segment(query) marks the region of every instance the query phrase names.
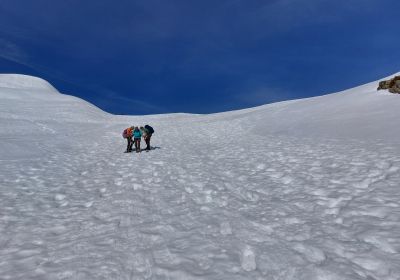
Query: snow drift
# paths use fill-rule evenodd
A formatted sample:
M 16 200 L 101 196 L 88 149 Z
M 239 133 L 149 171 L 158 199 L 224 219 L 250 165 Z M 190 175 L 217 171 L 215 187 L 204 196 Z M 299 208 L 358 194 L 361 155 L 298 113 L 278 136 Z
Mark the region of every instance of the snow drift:
M 282 102 L 244 110 L 208 115 L 113 116 L 78 98 L 62 94 L 44 80 L 23 75 L 0 75 L 0 279 L 328 279 L 400 279 L 400 193 L 398 188 L 400 177 L 399 136 L 400 96 L 376 91 L 377 81 L 345 91 L 320 97 Z M 120 134 L 126 126 L 150 123 L 156 130 L 152 145 L 154 149 L 148 153 L 124 154 L 125 144 Z

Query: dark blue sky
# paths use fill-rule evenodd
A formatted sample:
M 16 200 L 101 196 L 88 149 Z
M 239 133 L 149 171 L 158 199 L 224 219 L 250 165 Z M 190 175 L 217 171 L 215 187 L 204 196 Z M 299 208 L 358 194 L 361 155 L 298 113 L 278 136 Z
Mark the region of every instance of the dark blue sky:
M 0 73 L 21 73 L 39 76 L 49 81 L 62 92 L 81 97 L 109 112 L 119 114 L 141 114 L 175 112 L 209 113 L 254 106 L 282 100 L 320 95 L 344 89 L 389 75 L 400 70 L 399 1 L 391 0 L 266 0 L 262 1 L 242 0 L 203 0 L 199 1 L 183 0 L 89 0 L 1 0 L 0 5 Z

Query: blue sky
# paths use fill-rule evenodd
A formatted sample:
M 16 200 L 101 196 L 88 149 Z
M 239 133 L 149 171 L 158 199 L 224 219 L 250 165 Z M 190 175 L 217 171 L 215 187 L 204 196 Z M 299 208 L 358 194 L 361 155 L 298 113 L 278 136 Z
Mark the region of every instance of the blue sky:
M 0 5 L 0 73 L 20 73 L 39 76 L 49 81 L 62 92 L 81 97 L 109 112 L 117 114 L 144 114 L 178 112 L 207 113 L 250 107 L 277 101 L 326 94 L 344 89 L 389 75 L 400 70 L 400 39 L 398 35 L 400 2 L 392 0 L 267 0 L 263 1 L 241 0 L 203 0 L 199 1 L 181 0 L 121 0 L 117 1 L 95 0 L 1 0 Z

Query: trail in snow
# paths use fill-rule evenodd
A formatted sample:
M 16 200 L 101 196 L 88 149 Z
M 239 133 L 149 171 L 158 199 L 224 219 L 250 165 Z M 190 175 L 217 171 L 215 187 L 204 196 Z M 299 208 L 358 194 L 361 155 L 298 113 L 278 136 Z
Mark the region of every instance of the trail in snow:
M 44 130 L 28 139 L 38 146 L 25 145 L 34 150 L 28 155 L 12 158 L 17 151 L 2 151 L 0 181 L 0 279 L 369 279 L 400 279 L 400 171 L 399 147 L 377 139 L 330 139 L 326 137 L 294 137 L 287 133 L 257 133 L 251 124 L 258 115 L 250 114 L 242 117 L 204 116 L 149 117 L 156 130 L 152 144 L 157 149 L 139 154 L 123 154 L 125 143 L 119 134 L 126 125 L 148 122 L 146 117 L 110 117 L 106 120 L 92 121 L 89 125 L 73 120 L 65 125 L 63 120 L 38 120 L 33 116 L 30 121 Z M 27 137 L 14 134 L 1 136 L 2 143 L 21 141 Z M 6 123 L 4 114 L 0 124 Z

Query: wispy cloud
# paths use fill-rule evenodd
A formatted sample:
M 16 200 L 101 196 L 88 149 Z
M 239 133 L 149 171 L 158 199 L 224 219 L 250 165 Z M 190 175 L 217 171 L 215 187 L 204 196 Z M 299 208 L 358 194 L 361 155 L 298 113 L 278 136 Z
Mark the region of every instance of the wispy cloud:
M 14 43 L 10 41 L 0 37 L 0 56 L 4 59 L 25 65 L 30 66 L 28 60 L 28 56 L 26 52 L 20 47 L 18 46 Z
M 160 106 L 146 102 L 139 100 L 131 98 L 119 96 L 115 96 L 107 98 L 107 102 L 110 102 L 111 100 L 116 101 L 118 101 L 118 104 L 121 104 L 121 100 L 124 108 L 130 108 L 130 112 L 134 112 L 136 108 L 140 113 L 145 112 L 162 113 L 167 111 L 166 109 Z
M 266 85 L 262 85 L 255 87 L 251 87 L 247 89 L 244 89 L 239 93 L 234 94 L 233 98 L 243 104 L 247 106 L 257 106 L 275 102 L 291 99 L 294 97 L 293 92 L 287 90 L 282 88 L 277 87 L 273 87 Z
M 88 89 L 93 92 L 97 92 L 96 100 L 96 104 L 102 108 L 106 108 L 110 110 L 118 112 L 118 106 L 120 112 L 126 111 L 134 112 L 136 111 L 141 113 L 146 112 L 162 113 L 168 111 L 163 107 L 158 105 L 154 102 L 152 103 L 144 101 L 138 98 L 124 96 L 117 92 L 116 91 L 101 87 L 97 85 L 83 85 Z

